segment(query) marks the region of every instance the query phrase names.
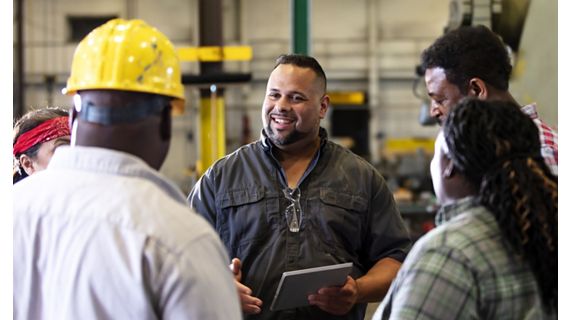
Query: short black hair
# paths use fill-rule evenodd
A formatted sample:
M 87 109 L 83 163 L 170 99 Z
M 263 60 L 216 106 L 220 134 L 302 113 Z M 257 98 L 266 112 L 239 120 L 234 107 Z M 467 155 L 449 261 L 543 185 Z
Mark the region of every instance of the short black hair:
M 274 69 L 280 65 L 289 64 L 299 67 L 304 68 L 308 68 L 314 71 L 318 78 L 323 79 L 324 88 L 324 92 L 326 92 L 327 86 L 327 79 L 325 73 L 323 69 L 317 60 L 313 57 L 305 55 L 299 54 L 283 54 L 278 57 L 275 64 Z
M 426 69 L 439 67 L 444 69 L 447 80 L 458 87 L 462 94 L 467 94 L 468 82 L 471 78 L 478 77 L 498 90 L 507 91 L 512 68 L 506 46 L 499 37 L 486 27 L 481 26 L 462 26 L 447 33 L 440 37 L 429 47 L 421 53 L 421 68 L 425 73 Z

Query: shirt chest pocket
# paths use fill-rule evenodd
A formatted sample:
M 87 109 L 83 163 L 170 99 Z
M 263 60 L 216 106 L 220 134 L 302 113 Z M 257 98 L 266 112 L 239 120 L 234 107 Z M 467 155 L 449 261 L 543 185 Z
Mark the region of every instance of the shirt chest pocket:
M 335 247 L 349 248 L 353 250 L 358 250 L 361 246 L 362 232 L 364 228 L 366 214 L 368 207 L 366 199 L 360 195 L 346 192 L 340 192 L 332 189 L 322 188 L 319 193 L 317 224 L 323 241 Z
M 253 187 L 227 191 L 222 195 L 219 207 L 218 218 L 220 222 L 219 229 L 223 241 L 227 246 L 233 250 L 239 246 L 258 240 L 264 241 L 267 237 L 278 224 L 278 212 L 279 206 L 277 194 L 273 194 L 262 189 Z

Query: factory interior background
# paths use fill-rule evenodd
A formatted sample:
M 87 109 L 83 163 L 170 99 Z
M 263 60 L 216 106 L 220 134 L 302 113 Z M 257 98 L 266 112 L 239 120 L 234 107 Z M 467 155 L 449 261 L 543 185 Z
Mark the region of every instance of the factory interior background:
M 21 0 L 13 0 L 13 118 L 30 110 L 49 106 L 70 107 L 73 99 L 60 93 L 69 75 L 73 52 L 79 40 L 91 29 L 114 17 L 142 19 L 155 26 L 173 41 L 176 47 L 192 53 L 202 46 L 201 39 L 211 31 L 221 36 L 219 45 L 235 49 L 235 57 L 219 60 L 221 73 L 209 77 L 201 73 L 199 58 L 189 54 L 182 57 L 183 80 L 186 84 L 186 113 L 175 117 L 170 151 L 161 172 L 176 183 L 186 194 L 211 161 L 257 139 L 261 129 L 261 109 L 266 83 L 278 55 L 291 52 L 294 37 L 306 37 L 308 53 L 319 60 L 327 75 L 332 104 L 322 124 L 333 140 L 350 148 L 376 166 L 387 180 L 398 201 L 402 214 L 416 237 L 432 227 L 435 200 L 429 175 L 429 164 L 438 127 L 427 117 L 428 103 L 423 80 L 416 72 L 420 53 L 447 29 L 463 24 L 486 24 L 512 45 L 514 68 L 510 86 L 514 98 L 522 104 L 537 102 L 542 119 L 558 130 L 558 2 L 550 0 L 308 0 L 308 29 L 299 35 L 292 32 L 296 12 L 288 0 L 225 0 L 213 1 L 191 0 Z M 199 5 L 217 3 L 217 12 L 207 17 L 200 14 Z

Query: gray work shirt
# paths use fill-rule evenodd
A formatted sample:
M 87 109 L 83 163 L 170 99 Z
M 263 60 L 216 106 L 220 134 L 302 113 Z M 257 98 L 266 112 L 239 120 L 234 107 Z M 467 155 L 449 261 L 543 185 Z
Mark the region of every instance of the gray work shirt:
M 282 273 L 287 271 L 347 262 L 353 262 L 354 266 L 351 276 L 355 279 L 365 274 L 379 259 L 390 257 L 402 262 L 410 246 L 409 236 L 391 193 L 382 177 L 370 164 L 347 149 L 327 140 L 326 130 L 320 128 L 321 146 L 315 158 L 299 182 L 301 213 L 299 232 L 290 232 L 284 210 L 291 204 L 283 192 L 287 187 L 284 171 L 272 153 L 272 143 L 262 134 L 262 139 L 242 147 L 217 162 L 204 174 L 190 193 L 189 198 L 191 206 L 214 226 L 226 247 L 231 258 L 236 257 L 242 260 L 242 283 L 251 288 L 254 295 L 263 301 L 262 314 L 245 317 L 249 319 L 363 319 L 366 305 L 356 305 L 347 316 L 336 317 L 313 306 L 274 312 L 269 310 Z

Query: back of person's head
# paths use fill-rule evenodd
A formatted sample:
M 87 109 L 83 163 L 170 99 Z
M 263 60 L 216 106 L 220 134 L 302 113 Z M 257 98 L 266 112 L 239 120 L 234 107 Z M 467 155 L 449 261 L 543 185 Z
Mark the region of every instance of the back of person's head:
M 45 142 L 65 136 L 69 136 L 70 132 L 68 122 L 68 111 L 60 108 L 51 107 L 33 110 L 28 112 L 15 122 L 13 130 L 13 151 L 14 161 L 13 184 L 29 176 L 23 166 L 20 160 L 24 155 L 31 159 L 35 159 L 42 144 Z
M 445 139 L 454 168 L 464 175 L 468 181 L 478 188 L 478 201 L 494 214 L 504 236 L 518 255 L 522 255 L 529 264 L 540 286 L 543 303 L 548 308 L 557 308 L 557 215 L 558 211 L 557 184 L 557 177 L 552 175 L 540 153 L 539 131 L 532 120 L 515 104 L 508 102 L 468 99 L 459 103 L 446 120 L 443 127 Z
M 499 37 L 486 27 L 482 26 L 463 26 L 446 33 L 440 37 L 429 47 L 421 53 L 421 68 L 424 73 L 426 69 L 439 68 L 444 69 L 447 80 L 458 87 L 462 94 L 467 94 L 469 80 L 473 78 L 479 78 L 496 89 L 502 91 L 507 91 L 512 68 L 506 47 Z
M 326 92 L 327 83 L 327 79 L 324 70 L 316 59 L 310 56 L 299 54 L 283 54 L 278 57 L 275 64 L 274 69 L 281 65 L 292 65 L 303 68 L 308 68 L 312 70 L 316 74 L 317 78 L 321 80 L 323 84 L 324 92 Z
M 138 156 L 157 169 L 161 166 L 169 147 L 171 128 L 171 111 L 180 112 L 184 105 L 184 88 L 181 81 L 180 64 L 175 48 L 168 38 L 158 30 L 141 20 L 113 19 L 89 33 L 79 44 L 75 52 L 72 64 L 71 73 L 63 93 L 74 96 L 74 108 L 71 113 L 73 124 L 73 133 L 72 145 L 93 146 L 124 151 Z

